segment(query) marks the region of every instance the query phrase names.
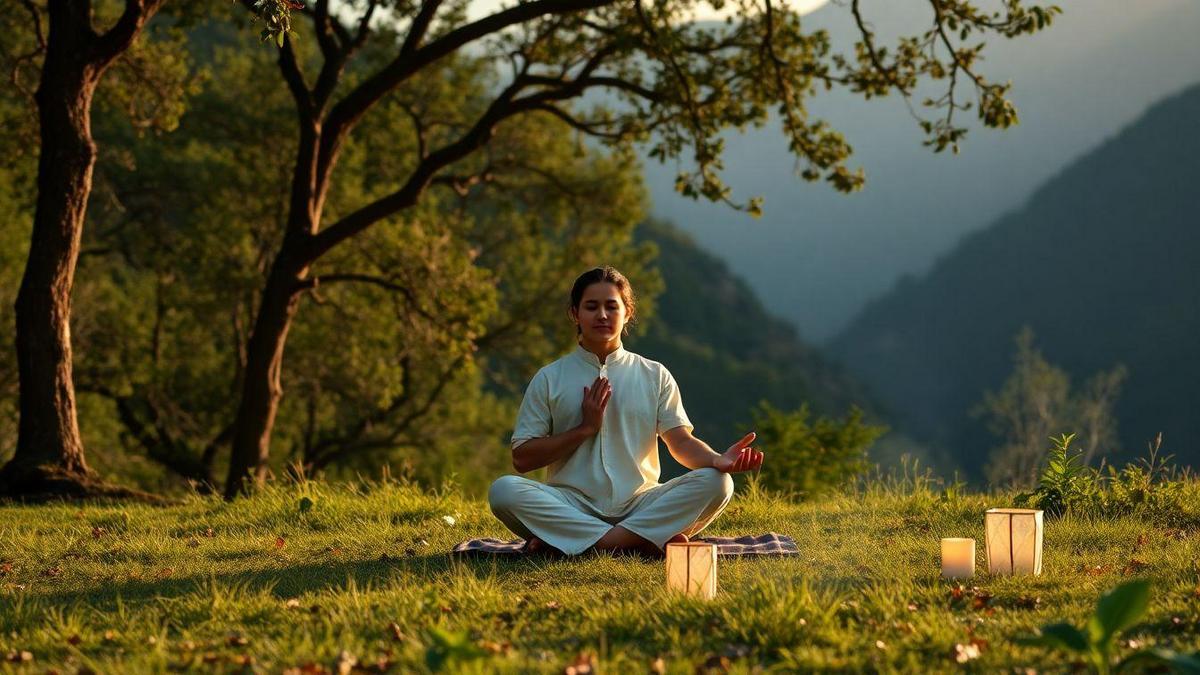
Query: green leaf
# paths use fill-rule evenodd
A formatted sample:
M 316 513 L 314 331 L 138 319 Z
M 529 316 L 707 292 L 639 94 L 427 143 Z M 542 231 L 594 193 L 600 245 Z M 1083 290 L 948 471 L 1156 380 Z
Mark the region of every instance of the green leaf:
M 284 44 L 285 35 L 282 31 L 276 34 L 276 42 L 279 48 L 282 48 Z
M 1150 598 L 1150 580 L 1140 579 L 1121 584 L 1101 597 L 1088 627 L 1093 644 L 1104 645 L 1115 635 L 1127 629 L 1137 623 L 1147 610 Z
M 1081 631 L 1074 626 L 1067 623 L 1054 623 L 1042 627 L 1038 635 L 1022 637 L 1015 640 L 1019 643 L 1034 646 L 1042 646 L 1078 652 L 1085 652 L 1089 650 L 1087 638 Z
M 1116 666 L 1115 671 L 1122 672 L 1128 668 L 1132 668 L 1137 672 L 1142 672 L 1155 668 L 1166 668 L 1169 672 L 1196 675 L 1200 675 L 1200 653 L 1194 654 L 1186 654 L 1163 648 L 1156 648 L 1137 651 L 1121 660 Z

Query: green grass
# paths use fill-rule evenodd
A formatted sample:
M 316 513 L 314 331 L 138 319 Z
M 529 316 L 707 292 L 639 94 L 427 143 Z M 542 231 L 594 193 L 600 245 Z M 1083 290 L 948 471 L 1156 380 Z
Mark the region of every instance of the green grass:
M 339 655 L 353 656 L 365 671 L 419 672 L 441 665 L 455 671 L 562 672 L 582 654 L 591 655 L 595 672 L 646 672 L 658 663 L 666 672 L 693 673 L 706 662 L 736 672 L 812 670 L 899 671 L 1063 671 L 1072 666 L 1057 654 L 1012 644 L 1012 637 L 1054 620 L 1084 623 L 1100 594 L 1133 573 L 1154 580 L 1150 613 L 1124 637 L 1187 651 L 1200 649 L 1197 560 L 1200 544 L 1196 514 L 1182 513 L 1170 527 L 1142 517 L 1090 521 L 1071 517 L 1046 523 L 1045 572 L 1039 577 L 989 578 L 983 554 L 983 511 L 1008 502 L 1008 496 L 963 495 L 943 500 L 927 489 L 876 488 L 808 503 L 795 503 L 743 490 L 706 534 L 785 533 L 795 537 L 802 555 L 785 559 L 721 561 L 719 599 L 705 602 L 674 596 L 664 591 L 664 564 L 604 555 L 565 560 L 449 561 L 446 551 L 467 536 L 509 536 L 483 503 L 400 485 L 308 485 L 273 487 L 235 504 L 197 497 L 175 506 L 76 504 L 0 507 L 0 655 L 33 660 L 0 662 L 3 672 L 281 671 L 310 665 L 338 673 Z M 971 536 L 978 541 L 979 568 L 960 600 L 938 574 L 938 539 L 943 536 Z M 954 660 L 955 647 L 975 640 L 981 655 L 961 665 Z M 314 504 L 303 513 L 298 503 L 306 495 Z

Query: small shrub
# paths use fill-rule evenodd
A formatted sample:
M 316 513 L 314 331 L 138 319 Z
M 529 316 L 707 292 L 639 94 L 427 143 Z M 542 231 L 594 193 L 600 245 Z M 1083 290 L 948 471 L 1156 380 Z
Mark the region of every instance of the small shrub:
M 1084 465 L 1081 452 L 1071 453 L 1070 446 L 1076 434 L 1063 434 L 1059 438 L 1050 437 L 1053 444 L 1046 465 L 1041 474 L 1038 486 L 1034 492 L 1018 495 L 1017 504 L 1024 506 L 1032 504 L 1036 508 L 1041 509 L 1050 517 L 1058 517 L 1069 511 L 1080 511 L 1095 507 L 1100 501 L 1100 477 L 1097 471 Z
M 753 412 L 753 428 L 759 437 L 756 443 L 767 454 L 770 470 L 760 474 L 758 478 L 761 486 L 771 490 L 795 492 L 805 497 L 840 487 L 868 469 L 867 448 L 886 431 L 886 427 L 864 424 L 862 410 L 854 406 L 843 420 L 821 417 L 809 421 L 810 413 L 807 404 L 792 412 L 780 411 L 763 400 Z
M 1035 490 L 1030 493 L 1018 494 L 1015 505 L 1042 509 L 1048 517 L 1058 517 L 1068 512 L 1113 517 L 1140 514 L 1165 525 L 1178 525 L 1189 518 L 1188 499 L 1189 474 L 1179 472 L 1171 462 L 1172 456 L 1160 456 L 1161 434 L 1149 445 L 1148 455 L 1119 469 L 1110 465 L 1105 472 L 1085 466 L 1082 452 L 1072 452 L 1070 446 L 1075 434 L 1063 434 L 1057 438 L 1051 438 L 1053 444 Z

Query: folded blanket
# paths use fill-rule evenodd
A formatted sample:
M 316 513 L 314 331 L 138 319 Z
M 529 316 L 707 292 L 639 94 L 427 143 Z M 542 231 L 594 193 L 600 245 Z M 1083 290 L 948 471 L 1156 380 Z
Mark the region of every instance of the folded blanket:
M 749 556 L 779 556 L 798 555 L 799 551 L 793 539 L 785 535 L 770 532 L 762 535 L 746 535 L 738 537 L 700 537 L 691 541 L 716 544 L 718 557 L 735 558 Z M 475 556 L 498 555 L 523 555 L 522 547 L 526 544 L 524 539 L 504 540 L 492 538 L 482 538 L 464 541 L 456 545 L 451 551 L 451 555 Z

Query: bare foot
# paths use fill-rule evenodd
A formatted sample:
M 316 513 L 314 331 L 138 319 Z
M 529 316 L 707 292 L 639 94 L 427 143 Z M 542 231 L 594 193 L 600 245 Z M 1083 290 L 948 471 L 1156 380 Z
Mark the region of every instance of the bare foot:
M 545 544 L 539 538 L 531 536 L 526 542 L 523 548 L 524 553 L 538 553 L 545 550 Z
M 687 543 L 689 540 L 686 535 L 681 533 L 672 537 L 664 543 L 663 549 L 660 549 L 652 543 L 648 542 L 642 547 L 639 548 L 637 552 L 643 556 L 652 559 L 663 560 L 666 556 L 665 549 L 667 544 L 676 543 Z

